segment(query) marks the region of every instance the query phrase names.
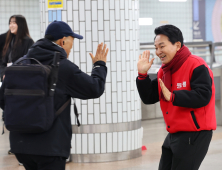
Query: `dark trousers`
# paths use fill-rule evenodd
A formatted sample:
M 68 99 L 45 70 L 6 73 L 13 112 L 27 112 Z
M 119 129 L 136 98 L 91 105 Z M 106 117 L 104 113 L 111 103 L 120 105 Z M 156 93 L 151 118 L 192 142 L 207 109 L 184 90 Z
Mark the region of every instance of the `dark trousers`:
M 212 136 L 212 131 L 201 131 L 199 132 L 180 132 L 172 134 L 169 133 L 166 138 L 163 144 L 162 149 L 162 153 L 159 165 L 159 170 L 198 170 L 208 150 L 209 146 Z
M 19 162 L 23 164 L 26 170 L 65 170 L 66 158 L 55 156 L 40 156 L 36 155 L 20 154 L 15 154 L 15 155 Z

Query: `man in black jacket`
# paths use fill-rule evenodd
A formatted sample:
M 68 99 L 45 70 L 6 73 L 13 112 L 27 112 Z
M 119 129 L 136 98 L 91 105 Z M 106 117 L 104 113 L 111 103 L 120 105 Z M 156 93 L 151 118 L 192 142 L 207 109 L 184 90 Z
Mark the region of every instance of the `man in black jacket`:
M 99 43 L 95 57 L 90 53 L 94 66 L 92 70 L 91 76 L 81 71 L 78 66 L 68 60 L 67 59 L 73 44 L 74 37 L 82 40 L 83 36 L 73 33 L 70 27 L 65 22 L 59 21 L 53 21 L 48 27 L 45 34 L 45 38 L 38 41 L 33 45 L 27 54 L 26 58 L 34 58 L 46 65 L 52 64 L 55 50 L 56 51 L 60 52 L 60 61 L 58 77 L 54 98 L 55 108 L 57 110 L 70 98 L 88 99 L 97 98 L 103 95 L 107 72 L 106 61 L 108 50 L 105 45 Z M 54 122 L 53 126 L 46 132 L 38 134 L 23 134 L 12 132 L 10 134 L 10 143 L 12 152 L 16 155 L 17 159 L 22 162 L 26 170 L 64 170 L 66 158 L 68 158 L 70 154 L 72 131 L 70 108 L 70 103 L 69 105 Z M 2 108 L 3 92 L 1 91 L 1 96 L 0 104 Z

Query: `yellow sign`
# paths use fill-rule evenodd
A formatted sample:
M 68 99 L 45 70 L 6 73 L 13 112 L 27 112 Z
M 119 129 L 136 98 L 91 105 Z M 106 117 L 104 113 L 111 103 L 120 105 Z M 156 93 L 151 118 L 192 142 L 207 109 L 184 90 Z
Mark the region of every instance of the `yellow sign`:
M 63 9 L 63 0 L 48 0 L 48 9 L 52 10 L 53 9 Z

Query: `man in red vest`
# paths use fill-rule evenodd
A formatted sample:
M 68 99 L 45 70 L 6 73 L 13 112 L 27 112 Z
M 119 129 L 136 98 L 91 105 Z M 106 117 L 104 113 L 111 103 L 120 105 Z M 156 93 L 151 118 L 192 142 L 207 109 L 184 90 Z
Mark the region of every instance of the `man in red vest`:
M 181 30 L 172 25 L 164 25 L 155 29 L 155 43 L 156 55 L 160 58 L 162 65 L 157 75 L 157 79 L 151 80 L 149 77 L 149 70 L 155 58 L 149 60 L 150 55 L 150 51 L 144 51 L 142 55 L 139 56 L 138 65 L 137 63 L 139 75 L 137 79 L 137 87 L 141 98 L 144 104 L 153 104 L 160 101 L 160 105 L 166 125 L 166 130 L 169 132 L 162 146 L 162 154 L 159 166 L 159 170 L 198 170 L 201 163 L 206 155 L 212 136 L 212 130 L 216 130 L 215 101 L 215 89 L 213 76 L 212 72 L 204 60 L 198 56 L 192 55 L 188 48 L 183 43 L 183 36 Z

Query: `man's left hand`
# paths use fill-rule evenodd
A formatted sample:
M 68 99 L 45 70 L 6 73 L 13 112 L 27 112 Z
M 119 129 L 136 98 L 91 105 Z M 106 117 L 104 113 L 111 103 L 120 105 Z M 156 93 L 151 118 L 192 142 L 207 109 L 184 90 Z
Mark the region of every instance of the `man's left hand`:
M 171 93 L 167 88 L 161 79 L 159 79 L 161 90 L 162 88 L 162 92 L 164 96 L 167 101 L 170 101 L 171 95 Z

